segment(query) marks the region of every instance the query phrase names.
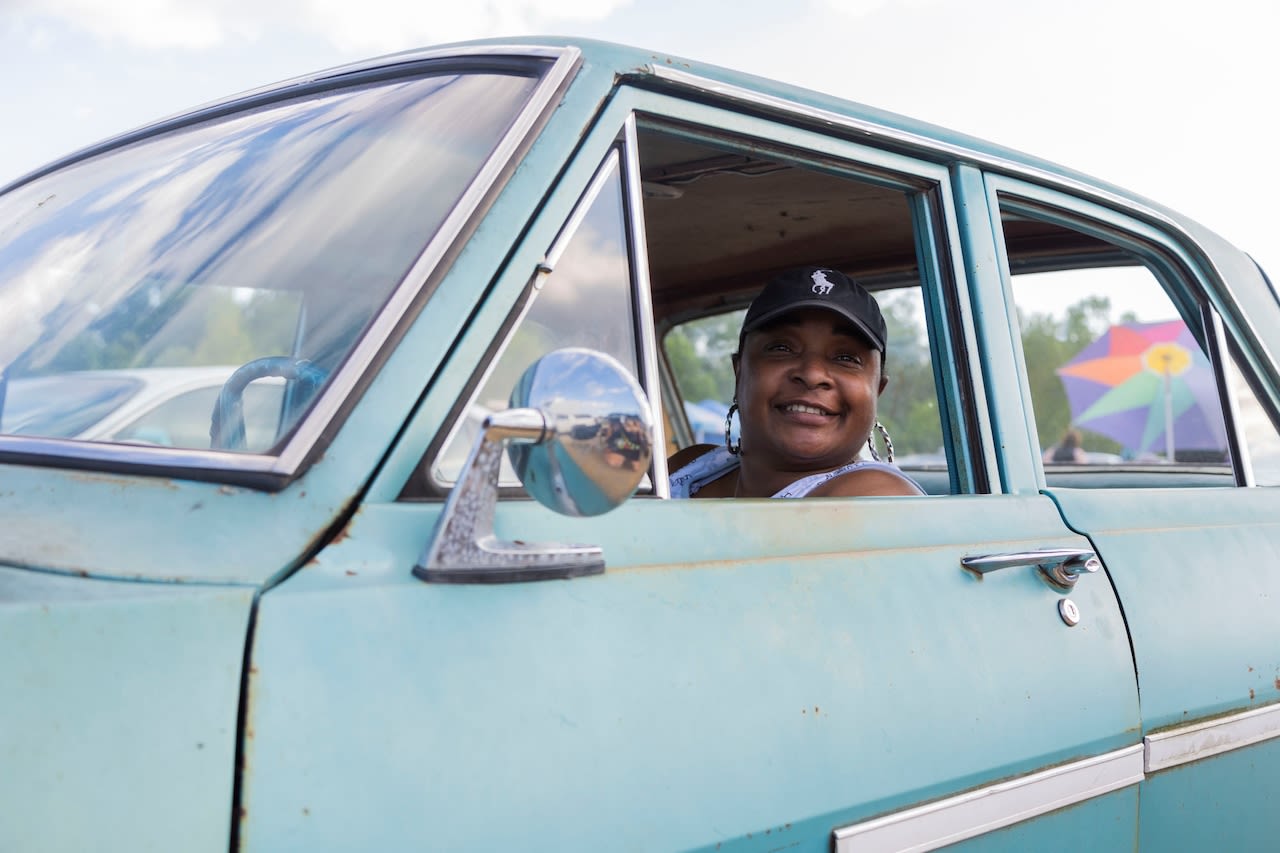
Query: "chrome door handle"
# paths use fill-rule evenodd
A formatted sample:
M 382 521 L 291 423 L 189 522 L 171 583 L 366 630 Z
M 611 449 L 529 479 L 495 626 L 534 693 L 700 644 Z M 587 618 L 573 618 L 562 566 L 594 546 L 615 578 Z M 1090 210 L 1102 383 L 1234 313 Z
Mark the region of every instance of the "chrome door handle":
M 1083 549 L 1042 549 L 1033 551 L 965 557 L 960 560 L 964 569 L 983 575 L 1000 569 L 1022 566 L 1035 566 L 1046 581 L 1057 589 L 1066 590 L 1072 589 L 1082 574 L 1097 572 L 1103 565 L 1094 551 Z

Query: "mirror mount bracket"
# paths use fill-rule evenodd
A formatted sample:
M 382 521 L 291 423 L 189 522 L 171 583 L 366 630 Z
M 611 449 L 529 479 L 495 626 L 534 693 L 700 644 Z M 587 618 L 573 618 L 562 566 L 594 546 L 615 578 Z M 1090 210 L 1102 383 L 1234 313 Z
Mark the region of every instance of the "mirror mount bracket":
M 412 573 L 424 581 L 442 583 L 501 583 L 570 578 L 603 573 L 605 564 L 601 547 L 501 540 L 494 533 L 494 521 L 498 492 L 498 478 L 505 442 L 540 443 L 546 432 L 542 413 L 535 409 L 514 409 L 488 416 L 459 479 L 438 519 L 429 547 Z

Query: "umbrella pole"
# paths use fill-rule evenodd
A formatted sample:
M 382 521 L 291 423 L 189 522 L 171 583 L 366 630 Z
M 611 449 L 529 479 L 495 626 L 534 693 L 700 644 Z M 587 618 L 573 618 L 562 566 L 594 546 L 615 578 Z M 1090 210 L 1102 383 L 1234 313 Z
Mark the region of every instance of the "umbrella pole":
M 1171 380 L 1168 363 L 1169 359 L 1166 355 L 1163 373 L 1164 399 L 1165 442 L 1166 462 L 1172 464 L 1175 460 L 1175 447 L 1173 426 Z

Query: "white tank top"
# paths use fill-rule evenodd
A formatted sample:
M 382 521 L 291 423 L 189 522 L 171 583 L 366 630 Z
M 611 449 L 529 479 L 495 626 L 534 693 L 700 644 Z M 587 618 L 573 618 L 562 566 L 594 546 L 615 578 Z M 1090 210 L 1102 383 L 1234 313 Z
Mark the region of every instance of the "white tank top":
M 694 459 L 669 477 L 671 496 L 675 498 L 691 498 L 706 484 L 739 467 L 739 459 L 723 447 L 718 447 Z M 913 480 L 891 464 L 869 460 L 857 460 L 831 471 L 807 476 L 797 480 L 773 495 L 772 498 L 800 498 L 808 495 L 819 486 L 829 480 L 855 470 L 887 470 L 902 476 L 919 487 Z

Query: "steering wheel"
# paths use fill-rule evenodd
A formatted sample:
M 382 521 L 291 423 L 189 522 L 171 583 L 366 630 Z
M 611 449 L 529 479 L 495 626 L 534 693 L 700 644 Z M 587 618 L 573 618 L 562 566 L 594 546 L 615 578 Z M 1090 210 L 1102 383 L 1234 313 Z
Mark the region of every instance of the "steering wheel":
M 324 371 L 309 361 L 285 356 L 271 356 L 256 359 L 238 367 L 226 381 L 219 393 L 211 418 L 210 439 L 212 449 L 233 450 L 244 450 L 246 441 L 243 408 L 243 395 L 247 386 L 255 380 L 267 377 L 280 377 L 295 384 L 293 388 L 293 400 L 308 401 L 322 384 L 326 375 Z

